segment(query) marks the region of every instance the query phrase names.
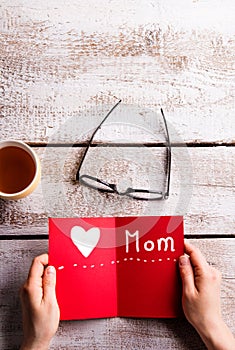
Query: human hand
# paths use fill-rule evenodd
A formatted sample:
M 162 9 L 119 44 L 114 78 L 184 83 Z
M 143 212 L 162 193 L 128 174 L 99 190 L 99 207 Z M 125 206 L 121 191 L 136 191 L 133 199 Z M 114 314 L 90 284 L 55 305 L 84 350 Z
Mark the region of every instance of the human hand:
M 20 295 L 21 299 L 23 318 L 23 326 L 24 338 L 20 350 L 47 350 L 49 347 L 50 341 L 56 332 L 58 327 L 60 314 L 55 292 L 56 278 L 56 269 L 52 266 L 48 266 L 48 254 L 44 254 L 35 258 L 32 263 L 27 280 L 21 289 Z
M 183 286 L 182 304 L 185 315 L 187 319 L 194 327 L 198 332 L 208 349 L 213 350 L 235 350 L 235 341 L 232 334 L 224 322 L 221 314 L 220 295 L 221 273 L 217 270 L 209 265 L 199 249 L 187 242 L 185 242 L 185 251 L 186 255 L 179 257 L 179 265 Z

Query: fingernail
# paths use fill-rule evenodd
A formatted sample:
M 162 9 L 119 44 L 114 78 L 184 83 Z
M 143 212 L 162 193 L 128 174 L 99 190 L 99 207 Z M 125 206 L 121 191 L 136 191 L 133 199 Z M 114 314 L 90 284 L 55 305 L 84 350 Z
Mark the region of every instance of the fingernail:
M 48 266 L 46 270 L 47 274 L 55 274 L 55 267 L 53 266 Z
M 189 257 L 187 256 L 181 256 L 179 259 L 179 266 L 182 267 L 189 264 Z

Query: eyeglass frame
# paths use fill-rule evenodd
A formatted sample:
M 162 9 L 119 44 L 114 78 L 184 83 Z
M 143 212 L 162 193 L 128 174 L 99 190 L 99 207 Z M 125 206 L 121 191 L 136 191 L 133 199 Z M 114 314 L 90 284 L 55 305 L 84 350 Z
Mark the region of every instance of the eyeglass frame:
M 157 200 L 168 199 L 169 195 L 171 175 L 171 145 L 168 128 L 165 116 L 162 108 L 160 108 L 161 114 L 163 118 L 164 124 L 166 130 L 167 148 L 167 186 L 165 194 L 161 191 L 156 191 L 141 189 L 136 189 L 129 187 L 123 192 L 119 192 L 116 184 L 111 184 L 92 176 L 84 174 L 80 176 L 80 171 L 84 162 L 87 153 L 97 132 L 101 127 L 116 107 L 121 103 L 121 98 L 110 110 L 105 117 L 101 122 L 95 129 L 92 134 L 89 140 L 86 148 L 79 165 L 76 176 L 76 181 L 78 181 L 82 184 L 88 187 L 99 191 L 103 193 L 115 193 L 122 196 L 126 195 L 134 199 L 141 200 L 151 200 L 149 201 Z M 152 193 L 152 194 L 156 193 L 161 195 L 162 197 L 150 198 L 137 197 L 131 194 L 136 192 L 141 193 Z M 95 181 L 107 187 L 107 189 L 103 189 L 90 184 L 82 179 L 87 178 Z

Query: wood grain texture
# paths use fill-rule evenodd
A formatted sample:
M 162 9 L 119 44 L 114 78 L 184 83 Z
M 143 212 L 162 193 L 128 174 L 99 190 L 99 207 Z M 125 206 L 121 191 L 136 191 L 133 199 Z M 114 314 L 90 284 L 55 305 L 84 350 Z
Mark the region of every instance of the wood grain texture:
M 165 202 L 148 204 L 114 196 L 100 195 L 73 182 L 83 149 L 67 147 L 35 148 L 43 164 L 43 182 L 30 197 L 14 202 L 0 201 L 0 236 L 11 235 L 13 240 L 0 240 L 1 272 L 0 306 L 1 310 L 0 349 L 18 349 L 22 332 L 21 327 L 18 289 L 25 278 L 32 258 L 47 250 L 47 240 L 16 239 L 20 235 L 47 234 L 47 216 L 109 216 L 182 214 L 185 218 L 185 234 L 190 235 L 235 235 L 235 192 L 234 162 L 235 128 L 234 110 L 235 92 L 235 40 L 234 1 L 208 0 L 204 1 L 144 0 L 135 1 L 115 0 L 61 1 L 49 0 L 45 2 L 34 0 L 2 0 L 0 6 L 0 139 L 20 139 L 32 145 L 61 144 L 83 144 L 118 96 L 124 103 L 132 105 L 131 112 L 113 114 L 108 123 L 96 135 L 96 143 L 130 142 L 158 144 L 163 139 L 158 135 L 159 125 L 156 115 L 146 111 L 146 107 L 158 113 L 160 106 L 164 109 L 169 126 L 171 139 L 175 144 L 191 143 L 191 147 L 206 143 L 210 146 L 226 144 L 231 147 L 211 147 L 173 148 L 172 180 L 170 198 Z M 148 320 L 115 318 L 102 320 L 62 323 L 50 349 L 159 349 L 200 350 L 205 348 L 197 334 L 185 320 Z M 126 186 L 123 175 L 136 185 L 158 185 L 164 181 L 158 170 L 165 168 L 164 156 L 160 147 L 116 148 L 93 148 L 90 159 L 86 163 L 87 169 L 112 180 L 119 179 L 122 186 Z M 234 318 L 235 308 L 234 239 L 204 239 L 192 241 L 201 248 L 208 261 L 223 271 L 222 296 L 223 314 L 229 326 L 235 331 Z
M 47 234 L 47 216 L 60 217 L 117 216 L 162 215 L 185 215 L 185 234 L 209 234 L 220 234 L 235 235 L 234 215 L 235 211 L 234 192 L 235 177 L 234 147 L 200 148 L 172 148 L 172 170 L 170 196 L 168 200 L 151 202 L 138 201 L 114 195 L 101 194 L 96 191 L 80 185 L 74 181 L 80 158 L 84 150 L 80 148 L 59 147 L 35 148 L 42 161 L 42 179 L 41 184 L 36 191 L 27 198 L 17 201 L 0 201 L 1 218 L 0 235 Z M 112 182 L 119 181 L 122 186 L 132 185 L 136 187 L 143 186 L 158 187 L 165 182 L 162 176 L 164 172 L 164 149 L 143 147 L 132 148 L 124 147 L 119 148 L 96 147 L 91 150 L 84 165 L 89 174 L 96 175 Z
M 170 320 L 151 319 L 143 320 L 139 319 L 117 318 L 112 319 L 107 319 L 65 322 L 61 322 L 58 332 L 51 345 L 50 349 L 138 349 L 174 349 L 184 350 L 189 349 L 200 350 L 204 349 L 203 345 L 199 337 L 193 329 L 184 319 Z M 0 296 L 1 314 L 1 321 L 0 344 L 1 349 L 8 350 L 18 349 L 21 339 L 22 334 L 21 325 L 21 314 L 19 302 L 18 291 L 21 285 L 26 278 L 31 261 L 33 257 L 47 251 L 47 240 L 28 240 L 24 241 L 18 240 L 0 241 L 0 252 L 1 260 L 5 263 L 0 265 L 1 277 L 1 292 Z M 194 244 L 200 248 L 205 255 L 208 261 L 221 271 L 223 276 L 221 298 L 223 315 L 225 320 L 234 333 L 235 331 L 234 316 L 235 308 L 235 262 L 234 257 L 235 247 L 235 243 L 234 239 L 206 239 L 202 240 L 189 240 Z
M 106 102 L 104 95 L 116 95 L 127 103 L 158 109 L 161 105 L 166 111 L 170 122 L 179 131 L 186 142 L 199 142 L 234 143 L 234 115 L 235 79 L 234 66 L 235 54 L 234 23 L 232 15 L 234 11 L 234 2 L 230 0 L 223 6 L 217 1 L 209 0 L 205 2 L 195 1 L 157 1 L 143 0 L 137 3 L 131 1 L 103 0 L 97 3 L 93 0 L 86 2 L 72 0 L 65 6 L 64 2 L 47 1 L 40 4 L 36 1 L 18 0 L 3 0 L 0 9 L 0 67 L 1 111 L 0 124 L 3 131 L 1 138 L 16 138 L 31 142 L 47 142 L 50 134 L 63 124 L 69 117 L 77 117 L 78 123 L 82 124 L 87 110 L 92 103 L 97 104 Z

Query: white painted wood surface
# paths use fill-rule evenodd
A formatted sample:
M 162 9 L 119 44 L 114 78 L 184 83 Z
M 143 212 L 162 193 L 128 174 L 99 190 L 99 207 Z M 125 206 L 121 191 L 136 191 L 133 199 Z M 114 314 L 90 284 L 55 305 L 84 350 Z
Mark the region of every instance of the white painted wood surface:
M 149 0 L 129 1 L 119 0 L 79 1 L 49 0 L 42 2 L 35 0 L 1 0 L 0 8 L 0 139 L 17 138 L 34 146 L 42 161 L 43 169 L 43 182 L 30 197 L 14 202 L 0 201 L 1 311 L 0 349 L 18 349 L 22 333 L 21 328 L 18 288 L 25 279 L 32 257 L 47 250 L 47 239 L 37 240 L 38 234 L 47 235 L 47 215 L 62 216 L 74 215 L 79 216 L 169 215 L 180 214 L 185 216 L 185 234 L 202 237 L 191 241 L 200 247 L 208 260 L 223 272 L 222 296 L 223 315 L 234 333 L 235 293 L 234 259 L 235 209 L 235 170 L 234 166 L 235 126 L 234 110 L 235 104 L 235 3 L 231 0 L 190 0 Z M 170 199 L 163 203 L 143 203 L 113 196 L 101 196 L 74 183 L 73 179 L 83 148 L 57 147 L 61 143 L 83 145 L 110 105 L 116 102 L 115 96 L 121 98 L 124 104 L 132 105 L 131 113 L 113 115 L 96 136 L 96 143 L 151 143 L 153 147 L 163 140 L 158 133 L 158 121 L 155 114 L 146 113 L 146 108 L 158 113 L 162 106 L 169 124 L 171 139 L 175 145 L 190 143 L 190 147 L 173 147 L 172 181 Z M 198 350 L 203 348 L 202 342 L 185 320 L 116 319 L 62 323 L 50 349 L 161 349 Z M 94 157 L 85 164 L 102 175 L 111 176 L 113 171 L 121 181 L 124 173 L 128 175 L 140 173 L 144 184 L 162 182 L 158 170 L 164 165 L 162 151 L 159 147 L 133 148 L 131 157 L 128 148 L 111 148 L 93 148 Z M 45 147 L 48 142 L 55 146 L 50 149 Z M 95 157 L 98 151 L 102 151 L 100 158 Z M 116 159 L 109 163 L 110 155 Z M 141 109 L 135 113 L 136 105 Z
M 33 142 L 46 142 L 51 131 L 59 127 L 70 117 L 78 115 L 78 122 L 82 123 L 84 111 L 94 102 L 106 100 L 104 95 L 115 95 L 126 102 L 156 109 L 161 106 L 166 110 L 169 120 L 187 142 L 234 142 L 234 112 L 235 82 L 234 66 L 235 58 L 234 17 L 234 2 L 230 0 L 222 3 L 218 0 L 196 1 L 151 0 L 131 1 L 104 0 L 97 2 L 90 0 L 86 2 L 72 0 L 68 2 L 50 0 L 46 2 L 23 0 L 2 0 L 0 10 L 1 96 L 1 127 L 4 131 L 4 138 L 18 138 Z
M 158 215 L 185 215 L 185 235 L 192 235 L 234 235 L 235 191 L 235 151 L 234 147 L 172 148 L 172 171 L 170 193 L 169 199 L 165 201 L 149 202 L 137 201 L 115 195 L 106 195 L 85 187 L 74 181 L 80 158 L 84 151 L 83 148 L 55 147 L 37 148 L 36 151 L 42 162 L 42 183 L 35 192 L 23 200 L 6 202 L 0 200 L 0 208 L 2 215 L 0 229 L 0 235 L 24 235 L 47 234 L 47 216 L 57 217 L 90 216 L 117 216 Z M 123 182 L 126 186 L 126 179 L 136 186 L 160 186 L 163 182 L 163 178 L 158 183 L 158 174 L 162 174 L 162 159 L 164 155 L 160 148 L 135 147 L 131 148 L 97 147 L 87 154 L 87 160 L 85 168 L 89 174 L 97 174 L 105 180 Z M 100 161 L 95 165 L 96 158 Z
M 102 349 L 106 350 L 115 349 L 175 349 L 179 350 L 194 349 L 204 349 L 203 345 L 197 334 L 191 326 L 183 319 L 172 320 L 148 319 L 147 320 L 122 318 L 107 319 L 67 322 L 61 322 L 59 329 L 51 345 L 51 349 Z M 47 240 L 28 240 L 24 241 L 16 240 L 8 240 L 6 241 L 0 241 L 0 254 L 2 263 L 0 266 L 2 284 L 0 297 L 1 309 L 1 316 L 2 320 L 1 325 L 0 339 L 1 349 L 7 350 L 18 349 L 22 337 L 21 324 L 21 315 L 18 294 L 18 290 L 26 278 L 31 261 L 33 257 L 47 251 Z M 189 240 L 201 249 L 208 261 L 216 267 L 221 270 L 223 276 L 221 297 L 223 317 L 230 327 L 235 332 L 234 318 L 235 308 L 234 296 L 235 294 L 235 260 L 234 255 L 235 243 L 235 239 L 198 239 L 200 240 Z

